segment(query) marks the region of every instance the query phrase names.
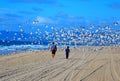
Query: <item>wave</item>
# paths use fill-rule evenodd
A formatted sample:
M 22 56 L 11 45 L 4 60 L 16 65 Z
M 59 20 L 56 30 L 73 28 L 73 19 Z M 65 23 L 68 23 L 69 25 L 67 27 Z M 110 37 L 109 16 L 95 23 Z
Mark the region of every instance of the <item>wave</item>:
M 50 48 L 46 45 L 13 45 L 9 46 L 0 46 L 0 52 L 1 50 L 0 55 L 2 55 L 9 54 L 18 52 L 19 51 L 26 51 L 39 50 L 48 50 Z

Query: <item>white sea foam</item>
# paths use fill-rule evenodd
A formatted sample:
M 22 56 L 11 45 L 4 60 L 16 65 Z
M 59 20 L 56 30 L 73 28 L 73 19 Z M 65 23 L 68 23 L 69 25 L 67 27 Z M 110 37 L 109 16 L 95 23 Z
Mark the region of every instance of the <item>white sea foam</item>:
M 48 48 L 48 46 L 44 45 L 12 45 L 10 46 L 0 46 L 0 49 L 1 53 L 0 54 L 7 54 L 19 51 L 23 51 L 36 50 L 47 50 Z

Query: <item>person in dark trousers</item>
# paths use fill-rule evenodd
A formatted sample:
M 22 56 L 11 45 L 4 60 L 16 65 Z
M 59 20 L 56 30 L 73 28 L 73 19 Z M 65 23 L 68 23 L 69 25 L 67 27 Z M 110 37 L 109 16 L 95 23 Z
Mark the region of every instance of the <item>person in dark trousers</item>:
M 69 57 L 70 50 L 68 45 L 66 49 L 65 48 L 66 55 L 66 59 L 70 58 Z
M 51 48 L 52 56 L 52 58 L 54 58 L 57 50 L 57 47 L 53 41 Z

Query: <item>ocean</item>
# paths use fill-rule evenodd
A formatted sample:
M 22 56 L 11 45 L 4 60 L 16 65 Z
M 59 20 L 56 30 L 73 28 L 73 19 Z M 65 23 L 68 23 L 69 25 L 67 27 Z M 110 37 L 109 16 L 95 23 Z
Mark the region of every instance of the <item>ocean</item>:
M 50 48 L 46 45 L 12 45 L 10 46 L 0 46 L 0 55 L 4 55 L 11 54 L 18 52 L 27 51 L 40 50 L 48 50 Z

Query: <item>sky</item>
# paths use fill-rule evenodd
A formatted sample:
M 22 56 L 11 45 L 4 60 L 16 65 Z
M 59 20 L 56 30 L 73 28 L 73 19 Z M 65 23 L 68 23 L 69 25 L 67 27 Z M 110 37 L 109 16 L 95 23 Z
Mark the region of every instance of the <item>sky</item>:
M 108 21 L 120 19 L 120 0 L 0 0 L 0 21 L 1 29 L 10 26 L 14 26 L 17 24 L 23 23 L 26 24 L 40 24 L 38 25 L 45 24 L 59 25 L 70 24 L 75 24 L 87 22 L 98 21 Z

